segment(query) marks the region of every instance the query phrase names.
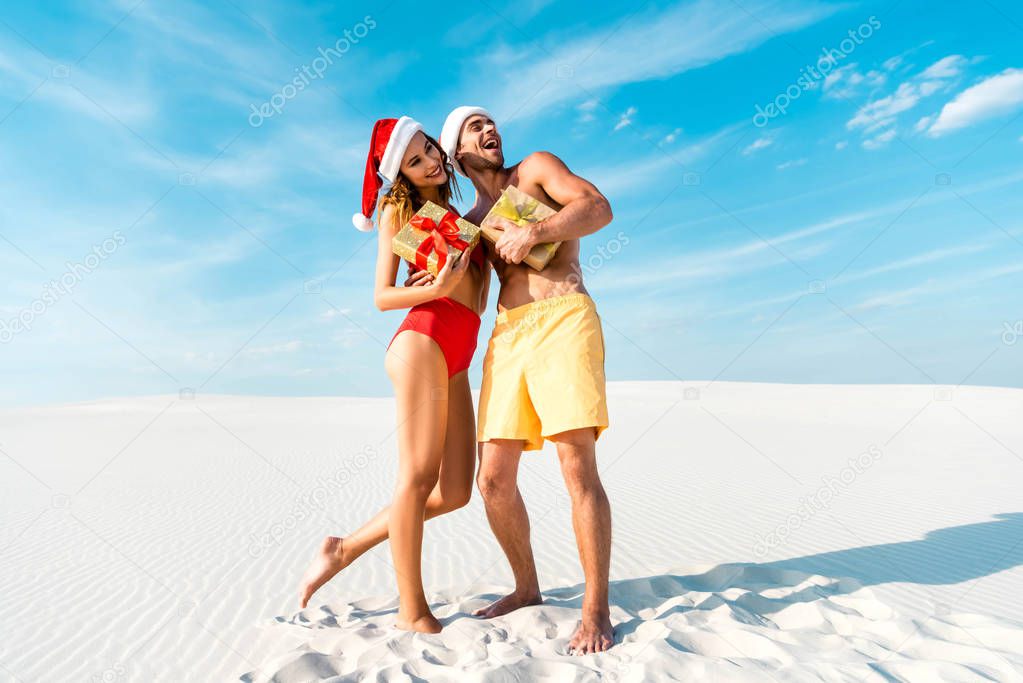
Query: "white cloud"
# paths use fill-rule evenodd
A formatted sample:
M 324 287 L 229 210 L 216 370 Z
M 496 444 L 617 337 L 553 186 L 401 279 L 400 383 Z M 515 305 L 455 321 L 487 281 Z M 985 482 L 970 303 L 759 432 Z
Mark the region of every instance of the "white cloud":
M 972 242 L 954 246 L 935 249 L 868 269 L 841 275 L 835 280 L 847 284 L 851 282 L 870 278 L 876 275 L 910 268 L 951 258 L 958 258 L 988 250 L 992 247 L 995 241 L 988 241 L 983 243 L 976 243 Z M 1000 239 L 996 235 L 993 239 Z
M 283 353 L 292 353 L 300 350 L 303 346 L 303 342 L 299 340 L 294 340 L 278 344 L 260 347 L 255 347 L 246 349 L 245 353 L 254 356 L 260 356 L 275 355 Z
M 914 127 L 914 132 L 921 132 L 931 125 L 932 121 L 934 120 L 934 116 L 925 116 L 918 120 L 918 121 Z
M 935 122 L 928 131 L 929 136 L 936 137 L 958 129 L 964 128 L 983 120 L 1013 111 L 1023 105 L 1023 69 L 1010 68 L 963 91 L 943 107 Z
M 936 62 L 930 66 L 921 73 L 921 78 L 928 79 L 934 79 L 953 78 L 962 74 L 963 70 L 969 61 L 961 55 L 949 55 Z
M 768 147 L 773 144 L 773 139 L 769 137 L 760 137 L 742 150 L 742 154 L 748 156 L 760 150 Z
M 594 112 L 600 101 L 596 98 L 591 98 L 581 103 L 576 107 L 580 114 L 578 120 L 579 123 L 586 123 L 594 120 L 595 118 Z
M 682 128 L 675 128 L 672 132 L 668 134 L 662 139 L 661 144 L 669 144 L 674 143 L 678 136 L 678 135 L 682 133 Z
M 634 107 L 630 106 L 620 117 L 614 128 L 615 132 L 630 125 L 633 120 L 633 116 L 639 111 Z
M 858 65 L 853 63 L 831 72 L 825 77 L 823 86 L 824 96 L 837 99 L 846 99 L 854 96 L 865 79 L 856 69 Z
M 911 303 L 921 297 L 946 292 L 958 292 L 981 283 L 1008 275 L 1023 272 L 1023 263 L 1012 263 L 987 268 L 969 273 L 959 278 L 930 278 L 921 284 L 900 290 L 874 295 L 853 306 L 851 310 L 867 310 L 877 308 L 903 306 Z
M 865 139 L 862 144 L 863 148 L 873 150 L 882 148 L 895 138 L 896 134 L 896 130 L 892 128 L 874 137 Z
M 895 115 L 913 108 L 920 99 L 918 90 L 912 83 L 902 83 L 895 92 L 883 98 L 868 103 L 860 108 L 854 117 L 847 122 L 847 129 L 854 129 L 860 127 L 871 130 L 877 126 L 878 121 L 886 119 L 892 119 Z
M 351 309 L 347 308 L 341 309 L 332 308 L 328 308 L 318 316 L 322 319 L 329 320 L 342 315 L 348 315 L 351 313 Z
M 545 35 L 545 43 L 554 46 L 550 51 L 524 50 L 518 45 L 496 44 L 481 52 L 482 70 L 473 70 L 473 80 L 489 84 L 480 87 L 470 99 L 486 102 L 503 121 L 515 117 L 528 117 L 544 112 L 576 95 L 579 88 L 593 92 L 626 84 L 664 78 L 713 63 L 729 56 L 746 52 L 779 35 L 806 27 L 838 12 L 838 5 L 769 3 L 759 0 L 746 0 L 743 11 L 730 4 L 699 0 L 660 11 L 645 11 L 625 22 L 613 36 L 613 50 L 606 44 L 608 29 L 603 27 L 588 31 L 565 27 L 561 34 Z M 496 75 L 515 73 L 517 78 L 497 80 Z M 493 82 L 504 82 L 503 89 L 494 92 Z M 680 40 L 680 26 L 686 35 Z
M 836 142 L 835 147 L 836 150 L 842 150 L 846 148 L 848 144 L 848 141 L 842 140 L 843 141 Z
M 580 174 L 595 184 L 602 192 L 613 200 L 616 196 L 636 188 L 644 188 L 663 179 L 669 175 L 684 172 L 686 166 L 705 156 L 710 150 L 717 147 L 726 139 L 731 138 L 748 125 L 744 122 L 728 126 L 708 136 L 679 148 L 659 148 L 644 156 L 622 162 L 585 168 Z
M 808 158 L 798 158 L 800 159 L 790 160 L 777 165 L 776 168 L 780 171 L 795 167 L 804 165 L 808 162 Z
M 882 65 L 886 71 L 893 71 L 899 67 L 903 62 L 903 56 L 895 56 L 884 61 Z
M 865 137 L 872 136 L 864 141 L 863 146 L 869 149 L 876 149 L 885 145 L 894 137 L 899 115 L 914 108 L 922 99 L 952 85 L 952 80 L 962 74 L 964 69 L 971 61 L 960 55 L 950 55 L 934 63 L 915 77 L 900 84 L 896 91 L 882 98 L 870 101 L 859 108 L 856 113 L 847 123 L 847 128 L 851 130 L 859 128 Z M 869 77 L 881 73 L 876 71 L 870 71 L 866 76 L 860 77 L 860 81 L 869 81 Z M 845 76 L 846 82 L 861 82 L 850 76 Z M 879 85 L 884 82 L 875 76 L 874 84 Z M 917 124 L 918 133 L 924 124 L 921 119 Z

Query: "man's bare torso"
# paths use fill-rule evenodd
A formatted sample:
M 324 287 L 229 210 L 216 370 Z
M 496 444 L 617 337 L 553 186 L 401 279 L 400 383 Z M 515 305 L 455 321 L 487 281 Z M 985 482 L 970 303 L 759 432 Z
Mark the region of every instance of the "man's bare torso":
M 536 271 L 524 263 L 510 264 L 498 257 L 490 243 L 485 244 L 486 255 L 494 266 L 501 283 L 497 309 L 501 311 L 535 301 L 577 292 L 588 294 L 584 286 L 579 262 L 580 244 L 578 238 L 562 242 L 555 255 L 542 271 Z M 522 162 L 511 168 L 508 185 L 514 185 L 527 194 L 556 210 L 561 210 L 562 206 L 549 196 L 535 178 L 531 178 L 527 167 L 525 173 L 520 173 Z M 478 225 L 493 206 L 493 202 L 477 193 L 477 204 L 465 215 L 466 220 Z

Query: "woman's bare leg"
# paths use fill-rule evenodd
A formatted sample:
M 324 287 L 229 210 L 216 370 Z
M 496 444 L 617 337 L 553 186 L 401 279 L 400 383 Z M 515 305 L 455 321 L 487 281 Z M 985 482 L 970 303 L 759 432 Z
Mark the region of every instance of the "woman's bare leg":
M 427 500 L 424 518 L 430 519 L 463 507 L 470 500 L 474 473 L 476 444 L 474 409 L 466 370 L 449 379 L 448 385 L 448 415 L 444 454 L 441 465 L 439 480 Z M 382 509 L 354 533 L 346 537 L 327 536 L 322 542 L 300 585 L 300 597 L 302 609 L 306 607 L 310 598 L 319 588 L 363 554 L 388 538 L 390 505 Z
M 395 390 L 398 421 L 397 435 L 399 462 L 397 481 L 388 521 L 389 540 L 399 595 L 399 605 L 396 626 L 401 629 L 433 633 L 440 632 L 441 626 L 429 609 L 422 581 L 422 544 L 426 502 L 431 492 L 438 483 L 447 425 L 448 391 L 446 362 L 436 342 L 420 332 L 406 331 L 398 335 L 392 343 L 385 364 Z

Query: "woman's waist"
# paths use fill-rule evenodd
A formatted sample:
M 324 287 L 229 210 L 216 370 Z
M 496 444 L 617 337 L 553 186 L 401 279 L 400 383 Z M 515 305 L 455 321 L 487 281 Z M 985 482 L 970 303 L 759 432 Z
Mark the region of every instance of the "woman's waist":
M 450 295 L 438 298 L 416 305 L 410 309 L 410 313 L 417 312 L 430 312 L 441 315 L 455 315 L 474 318 L 478 320 L 480 316 L 478 310 L 479 296 L 474 301 L 470 298 L 457 296 L 457 291 Z

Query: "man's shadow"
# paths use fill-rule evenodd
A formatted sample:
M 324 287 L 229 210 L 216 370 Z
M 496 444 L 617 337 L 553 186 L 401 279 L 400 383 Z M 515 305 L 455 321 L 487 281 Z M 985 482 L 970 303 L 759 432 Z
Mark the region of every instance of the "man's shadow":
M 752 620 L 799 602 L 807 602 L 888 582 L 901 582 L 928 585 L 953 584 L 994 574 L 1023 564 L 1023 513 L 997 513 L 995 520 L 934 530 L 917 540 L 857 547 L 762 563 L 724 563 L 700 574 L 680 575 L 668 574 L 616 581 L 611 584 L 611 603 L 634 615 L 651 608 L 658 609 L 658 620 L 670 613 L 713 608 L 726 602 L 750 612 Z M 580 608 L 584 584 L 544 592 L 546 604 Z M 694 605 L 671 600 L 689 594 L 704 594 Z M 782 592 L 776 597 L 764 597 L 764 591 L 797 587 L 806 584 L 795 592 Z M 745 591 L 733 600 L 725 600 L 719 594 L 737 588 Z M 807 581 L 814 576 L 823 576 L 831 581 Z

